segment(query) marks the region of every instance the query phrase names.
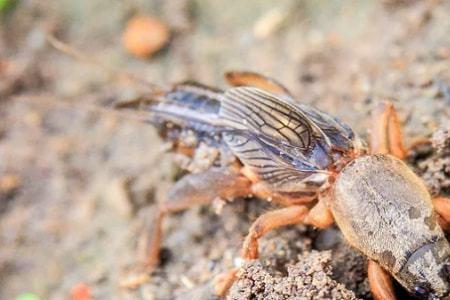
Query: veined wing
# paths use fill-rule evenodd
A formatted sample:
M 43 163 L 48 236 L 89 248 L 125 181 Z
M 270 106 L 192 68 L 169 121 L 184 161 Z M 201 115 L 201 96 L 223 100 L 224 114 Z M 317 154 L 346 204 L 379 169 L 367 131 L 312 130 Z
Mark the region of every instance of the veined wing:
M 313 178 L 317 181 L 317 174 L 324 174 L 327 167 L 332 162 L 330 155 L 331 143 L 329 139 L 317 125 L 309 119 L 305 113 L 292 104 L 267 92 L 255 88 L 245 87 L 231 89 L 227 91 L 221 105 L 219 116 L 231 129 L 224 134 L 227 143 L 241 160 L 245 164 L 252 168 L 261 178 L 279 190 L 291 190 L 302 185 L 298 182 Z
M 312 147 L 314 136 L 313 124 L 309 122 L 307 116 L 292 105 L 260 89 L 249 87 L 241 87 L 228 90 L 225 94 L 225 98 L 222 103 L 220 111 L 220 116 L 232 123 L 233 127 L 242 129 L 253 133 L 257 135 L 263 135 L 279 141 L 284 144 L 293 146 L 305 152 Z
M 279 146 L 272 140 L 267 139 L 263 136 L 256 136 L 241 130 L 228 131 L 223 133 L 224 140 L 227 144 L 245 165 L 251 168 L 258 176 L 262 180 L 271 186 L 274 191 L 286 193 L 294 193 L 303 192 L 311 189 L 314 190 L 325 182 L 327 178 L 326 172 L 319 170 L 305 159 L 299 159 L 288 149 Z

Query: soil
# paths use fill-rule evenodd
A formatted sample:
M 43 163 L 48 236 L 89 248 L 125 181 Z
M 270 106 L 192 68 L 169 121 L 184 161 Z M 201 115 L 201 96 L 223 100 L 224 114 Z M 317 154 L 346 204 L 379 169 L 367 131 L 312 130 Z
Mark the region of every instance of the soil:
M 446 195 L 450 194 L 450 122 L 447 122 L 447 124 L 434 132 L 430 140 L 423 143 L 419 143 L 411 154 L 410 159 L 415 166 L 416 172 L 421 175 L 430 191 L 433 195 Z
M 450 1 L 334 1 L 256 0 L 239 2 L 194 0 L 149 1 L 65 0 L 21 1 L 0 10 L 0 268 L 0 299 L 17 299 L 26 292 L 44 299 L 68 299 L 74 287 L 88 286 L 93 299 L 214 299 L 211 282 L 216 275 L 234 266 L 243 239 L 251 223 L 262 213 L 273 208 L 269 203 L 255 199 L 237 200 L 227 205 L 217 214 L 218 206 L 197 207 L 169 217 L 165 225 L 163 263 L 152 277 L 135 271 L 137 256 L 136 248 L 142 228 L 152 220 L 156 207 L 179 174 L 171 155 L 152 127 L 142 122 L 135 115 L 113 111 L 113 103 L 147 95 L 149 87 L 116 77 L 112 72 L 65 55 L 51 47 L 45 37 L 49 31 L 110 69 L 125 71 L 159 85 L 190 79 L 225 88 L 222 73 L 233 69 L 258 71 L 286 84 L 301 101 L 333 114 L 350 125 L 361 137 L 367 137 L 370 128 L 369 113 L 379 102 L 388 99 L 394 102 L 403 122 L 406 143 L 415 147 L 408 161 L 435 194 L 449 194 L 450 176 L 449 148 L 450 80 Z M 270 232 L 260 243 L 261 258 L 244 266 L 242 276 L 230 292 L 229 299 L 370 299 L 365 269 L 365 259 L 345 244 L 337 227 L 323 231 L 296 226 Z M 121 45 L 122 33 L 128 20 L 135 15 L 153 15 L 163 21 L 171 30 L 171 40 L 166 47 L 147 60 L 134 58 Z M 122 287 L 132 281 L 142 283 L 131 289 Z M 432 143 L 414 143 L 424 139 Z
M 306 252 L 298 258 L 298 262 L 294 265 L 287 265 L 287 276 L 281 277 L 274 277 L 266 271 L 259 261 L 253 261 L 244 266 L 244 271 L 239 276 L 239 281 L 232 288 L 229 299 L 330 299 L 356 299 L 355 294 L 347 289 L 343 285 L 330 278 L 332 271 L 331 263 L 332 257 L 331 252 Z

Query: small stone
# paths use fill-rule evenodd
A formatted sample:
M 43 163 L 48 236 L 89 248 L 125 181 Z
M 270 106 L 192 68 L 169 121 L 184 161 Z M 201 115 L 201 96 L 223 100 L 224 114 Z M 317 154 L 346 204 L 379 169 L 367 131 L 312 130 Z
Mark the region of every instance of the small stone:
M 150 278 L 148 274 L 144 273 L 131 273 L 133 274 L 129 274 L 124 278 L 120 280 L 119 285 L 120 288 L 129 289 L 135 289 L 150 281 Z
M 183 275 L 180 278 L 181 281 L 186 288 L 191 289 L 196 286 L 195 285 L 188 277 L 187 277 Z
M 90 300 L 92 299 L 91 290 L 89 286 L 87 284 L 83 283 L 79 283 L 75 285 L 74 285 L 71 290 L 70 292 L 71 298 L 73 300 Z
M 8 194 L 16 190 L 20 187 L 21 183 L 20 178 L 15 175 L 4 175 L 4 176 L 0 178 L 0 192 L 3 193 Z
M 268 37 L 279 29 L 287 17 L 288 13 L 286 10 L 276 8 L 271 10 L 259 19 L 258 19 L 253 28 L 253 33 L 256 38 L 263 39 Z
M 213 210 L 217 215 L 221 215 L 222 212 L 225 205 L 226 205 L 226 201 L 223 199 L 219 197 L 217 197 L 213 200 L 212 204 Z
M 128 180 L 124 178 L 119 178 L 110 183 L 106 192 L 106 196 L 105 196 L 107 200 L 111 205 L 121 216 L 126 217 L 130 217 L 133 213 L 133 206 L 130 197 L 130 193 L 128 185 Z
M 168 43 L 170 36 L 170 32 L 166 24 L 156 18 L 149 16 L 135 16 L 129 20 L 124 31 L 122 40 L 124 46 L 128 52 L 137 57 L 146 58 L 151 56 L 161 49 Z

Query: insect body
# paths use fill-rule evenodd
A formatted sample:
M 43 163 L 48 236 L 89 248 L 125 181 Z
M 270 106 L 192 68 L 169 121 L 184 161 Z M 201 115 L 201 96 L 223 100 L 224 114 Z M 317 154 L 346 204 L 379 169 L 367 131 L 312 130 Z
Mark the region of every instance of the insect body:
M 330 204 L 336 222 L 349 243 L 387 270 L 404 286 L 410 291 L 431 291 L 440 296 L 447 295 L 450 288 L 450 275 L 448 265 L 450 258 L 450 247 L 441 229 L 437 223 L 430 196 L 424 185 L 414 173 L 401 161 L 389 155 L 371 155 L 358 158 L 351 162 L 341 171 L 335 184 L 333 193 L 334 197 Z
M 183 166 L 191 172 L 175 184 L 166 201 L 161 204 L 156 221 L 152 228 L 147 266 L 157 266 L 161 235 L 161 224 L 166 214 L 188 208 L 194 204 L 207 204 L 218 196 L 227 199 L 252 195 L 278 203 L 282 208 L 262 215 L 252 224 L 241 251 L 243 259 L 256 259 L 258 255 L 258 239 L 272 229 L 286 225 L 302 223 L 324 228 L 336 223 L 349 243 L 369 259 L 369 279 L 374 297 L 378 299 L 394 299 L 394 292 L 389 280 L 391 275 L 410 292 L 426 299 L 448 297 L 450 290 L 450 247 L 440 226 L 450 222 L 448 215 L 441 213 L 450 210 L 450 200 L 433 201 L 420 179 L 400 160 L 404 155 L 399 126 L 393 106 L 386 104 L 375 116 L 377 121 L 372 135 L 370 155 L 364 145 L 348 126 L 327 114 L 305 105 L 295 103 L 288 90 L 273 80 L 249 72 L 234 72 L 227 75 L 228 82 L 237 87 L 222 91 L 191 83 L 180 84 L 162 94 L 145 108 L 150 112 L 151 122 L 157 126 L 164 138 L 173 142 L 173 150 L 184 158 Z M 224 294 L 238 275 L 236 270 L 230 270 L 216 281 L 217 294 Z

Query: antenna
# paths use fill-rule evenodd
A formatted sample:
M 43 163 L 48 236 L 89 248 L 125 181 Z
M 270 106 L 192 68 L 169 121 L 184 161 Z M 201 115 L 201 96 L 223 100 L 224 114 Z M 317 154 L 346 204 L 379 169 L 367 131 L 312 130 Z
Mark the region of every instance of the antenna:
M 85 63 L 95 66 L 103 70 L 109 74 L 114 80 L 121 81 L 126 81 L 139 84 L 149 88 L 152 95 L 159 95 L 163 93 L 169 89 L 167 87 L 154 83 L 130 73 L 115 69 L 111 67 L 106 65 L 90 56 L 85 54 L 81 51 L 60 40 L 53 35 L 47 32 L 46 38 L 50 45 L 57 50 L 67 55 Z

